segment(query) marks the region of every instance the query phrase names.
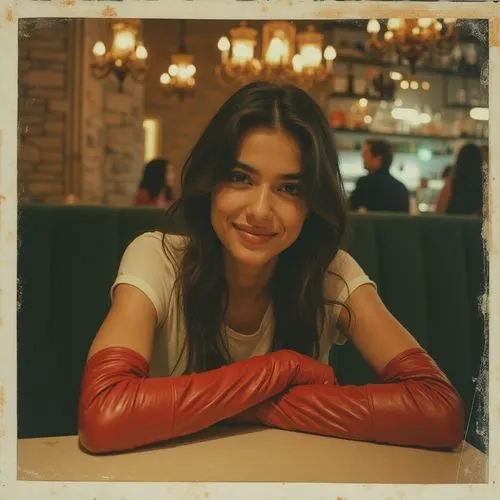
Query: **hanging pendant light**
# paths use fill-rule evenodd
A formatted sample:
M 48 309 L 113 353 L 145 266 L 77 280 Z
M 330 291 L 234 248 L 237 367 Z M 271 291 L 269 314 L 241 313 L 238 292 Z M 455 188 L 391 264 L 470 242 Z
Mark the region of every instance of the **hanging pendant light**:
M 186 96 L 192 96 L 196 89 L 196 81 L 195 76 L 196 72 L 196 68 L 193 62 L 193 58 L 192 54 L 188 53 L 186 45 L 186 20 L 180 20 L 179 39 L 179 49 L 177 53 L 173 54 L 167 72 L 162 73 L 160 77 L 160 83 L 165 95 L 177 95 L 180 101 L 183 101 Z

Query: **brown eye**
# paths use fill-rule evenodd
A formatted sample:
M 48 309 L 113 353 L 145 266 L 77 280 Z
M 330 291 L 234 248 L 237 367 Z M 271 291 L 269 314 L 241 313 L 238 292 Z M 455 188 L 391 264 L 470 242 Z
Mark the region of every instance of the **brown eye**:
M 287 194 L 293 196 L 298 196 L 302 193 L 301 186 L 298 184 L 284 184 L 281 189 Z
M 247 175 L 240 172 L 232 172 L 230 175 L 230 182 L 241 184 L 239 183 L 246 183 L 250 180 L 248 176 Z

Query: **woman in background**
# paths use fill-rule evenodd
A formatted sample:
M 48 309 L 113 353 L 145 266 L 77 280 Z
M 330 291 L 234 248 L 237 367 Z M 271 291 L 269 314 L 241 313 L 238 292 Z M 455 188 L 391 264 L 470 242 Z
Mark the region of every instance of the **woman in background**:
M 449 202 L 446 209 L 446 213 L 451 214 L 478 215 L 482 215 L 483 195 L 483 158 L 480 148 L 471 143 L 463 146 L 459 151 L 451 182 L 451 193 Z
M 172 165 L 166 158 L 155 158 L 146 164 L 136 197 L 135 201 L 135 205 L 140 206 L 148 205 L 153 206 L 164 207 L 168 206 L 174 201 L 173 186 L 175 183 L 175 173 Z
M 436 213 L 440 213 L 470 215 L 482 215 L 483 193 L 483 158 L 480 148 L 474 144 L 470 143 L 465 145 L 459 150 L 456 161 L 451 175 L 445 180 L 445 184 L 439 196 L 436 206 Z
M 448 165 L 442 170 L 441 178 L 443 182 L 443 186 L 440 191 L 437 197 L 435 207 L 435 213 L 440 214 L 444 213 L 449 202 L 451 191 L 451 181 L 453 169 L 453 165 Z

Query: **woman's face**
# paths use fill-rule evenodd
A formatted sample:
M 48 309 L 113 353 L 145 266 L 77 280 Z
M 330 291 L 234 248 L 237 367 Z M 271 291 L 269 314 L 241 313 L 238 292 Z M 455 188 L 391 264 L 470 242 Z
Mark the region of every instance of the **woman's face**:
M 241 265 L 256 268 L 261 268 L 273 260 L 296 240 L 300 233 L 307 213 L 307 207 L 302 195 L 301 172 L 301 152 L 293 138 L 283 132 L 267 129 L 256 129 L 243 136 L 236 162 L 228 180 L 218 185 L 212 195 L 211 218 L 212 224 L 229 257 Z

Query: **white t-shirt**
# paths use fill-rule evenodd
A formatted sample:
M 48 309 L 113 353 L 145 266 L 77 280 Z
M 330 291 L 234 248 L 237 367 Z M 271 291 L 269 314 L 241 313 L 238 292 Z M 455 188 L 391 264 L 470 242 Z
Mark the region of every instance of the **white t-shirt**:
M 147 232 L 134 239 L 127 248 L 122 257 L 117 277 L 111 289 L 111 299 L 116 285 L 125 283 L 137 287 L 150 299 L 157 313 L 157 320 L 152 357 L 150 363 L 150 376 L 157 377 L 182 374 L 186 370 L 187 358 L 187 349 L 183 349 L 186 336 L 183 312 L 178 302 L 177 293 L 173 288 L 177 272 L 177 266 L 182 255 L 182 247 L 186 240 L 184 236 L 166 234 L 165 245 L 170 249 L 175 261 L 175 266 L 167 256 L 162 246 L 162 232 Z M 347 284 L 328 272 L 325 278 L 325 296 L 344 302 L 361 285 L 367 283 L 375 285 L 351 256 L 340 249 L 328 269 L 341 276 Z M 237 361 L 258 355 L 262 355 L 271 351 L 274 329 L 272 305 L 267 310 L 257 331 L 252 334 L 241 334 L 226 326 L 227 342 L 231 359 Z M 341 305 L 326 305 L 325 310 L 325 321 L 323 330 L 320 335 L 320 360 L 328 364 L 329 349 L 334 344 L 342 344 L 347 340 L 336 327 L 337 320 Z M 183 350 L 182 357 L 178 363 L 179 356 Z M 171 372 L 177 363 L 175 371 Z

